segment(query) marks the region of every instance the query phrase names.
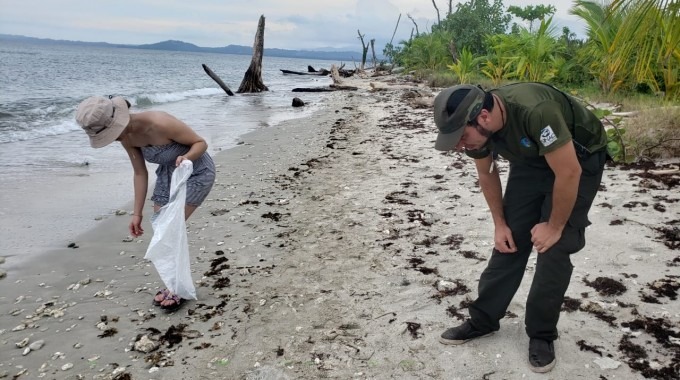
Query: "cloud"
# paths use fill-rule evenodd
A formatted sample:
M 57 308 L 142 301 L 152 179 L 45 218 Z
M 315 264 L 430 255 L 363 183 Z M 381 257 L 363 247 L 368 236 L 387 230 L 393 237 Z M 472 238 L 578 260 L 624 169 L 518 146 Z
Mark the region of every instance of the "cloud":
M 414 18 L 420 31 L 428 30 L 436 20 L 436 11 L 429 0 L 339 0 L 329 1 L 307 0 L 203 0 L 181 1 L 153 0 L 121 0 L 102 2 L 87 0 L 0 0 L 0 33 L 28 35 L 34 37 L 131 44 L 153 43 L 170 39 L 179 40 L 207 47 L 218 47 L 233 44 L 250 46 L 253 42 L 259 16 L 264 15 L 266 20 L 265 46 L 292 49 L 315 49 L 327 47 L 357 51 L 361 48 L 357 30 L 365 35 L 365 42 L 375 38 L 378 49 L 390 41 L 400 14 L 401 18 L 393 43 L 408 39 L 415 27 L 407 14 Z M 574 30 L 573 16 L 569 16 L 565 3 L 552 0 L 558 10 L 555 21 L 560 21 Z M 523 6 L 537 2 L 534 0 L 505 0 L 503 3 Z M 448 1 L 436 0 L 442 17 L 448 12 Z

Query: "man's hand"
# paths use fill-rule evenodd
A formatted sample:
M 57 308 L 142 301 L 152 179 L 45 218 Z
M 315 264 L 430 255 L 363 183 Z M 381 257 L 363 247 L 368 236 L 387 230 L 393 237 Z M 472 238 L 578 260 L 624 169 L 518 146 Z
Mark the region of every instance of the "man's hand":
M 552 247 L 561 237 L 562 229 L 553 226 L 546 222 L 536 224 L 531 230 L 532 239 L 531 240 L 538 253 L 543 253 Z
M 501 253 L 513 253 L 517 251 L 512 235 L 512 232 L 509 227 L 506 225 L 502 227 L 496 227 L 495 232 L 494 240 L 495 244 L 495 249 Z

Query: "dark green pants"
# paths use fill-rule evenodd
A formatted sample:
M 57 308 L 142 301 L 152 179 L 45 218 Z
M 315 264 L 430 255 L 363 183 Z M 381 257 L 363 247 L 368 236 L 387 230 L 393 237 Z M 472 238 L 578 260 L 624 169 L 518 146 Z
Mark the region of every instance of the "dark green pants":
M 495 331 L 499 329 L 499 322 L 503 317 L 524 276 L 526 265 L 533 247 L 530 230 L 540 222 L 548 220 L 551 212 L 554 175 L 551 169 L 511 164 L 508 180 L 503 200 L 504 214 L 517 248 L 517 252 L 508 254 L 494 250 L 486 268 L 481 275 L 478 288 L 478 297 L 469 308 L 472 325 L 480 331 Z M 582 168 L 578 194 L 575 206 L 559 241 L 547 251 L 538 255 L 534 276 L 527 300 L 525 325 L 528 337 L 555 340 L 558 335 L 556 327 L 565 293 L 568 287 L 573 267 L 569 256 L 585 247 L 585 228 L 590 224 L 587 215 L 600 185 L 606 156 L 605 152 L 599 152 L 580 160 Z

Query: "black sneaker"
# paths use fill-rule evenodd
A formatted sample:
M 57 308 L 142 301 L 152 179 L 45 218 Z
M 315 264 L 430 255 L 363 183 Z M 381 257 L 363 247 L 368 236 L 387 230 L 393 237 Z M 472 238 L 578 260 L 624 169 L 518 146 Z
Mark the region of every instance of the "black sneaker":
M 538 373 L 545 373 L 550 371 L 555 366 L 556 362 L 554 347 L 553 342 L 535 338 L 531 338 L 529 345 L 529 362 L 532 371 Z
M 440 335 L 439 341 L 444 344 L 451 345 L 459 345 L 473 339 L 485 336 L 492 334 L 492 332 L 484 332 L 476 330 L 468 320 L 461 325 L 453 328 L 448 329 Z

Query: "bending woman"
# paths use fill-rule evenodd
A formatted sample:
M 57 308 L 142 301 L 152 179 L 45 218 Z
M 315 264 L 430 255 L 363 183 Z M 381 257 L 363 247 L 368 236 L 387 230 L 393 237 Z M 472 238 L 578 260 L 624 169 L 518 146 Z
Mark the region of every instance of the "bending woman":
M 130 103 L 122 97 L 107 97 L 95 96 L 87 99 L 79 104 L 76 114 L 76 121 L 88 135 L 92 148 L 101 148 L 115 141 L 119 141 L 128 154 L 134 171 L 134 211 L 129 227 L 130 234 L 134 237 L 140 237 L 144 232 L 142 225 L 144 203 L 147 195 L 148 175 L 145 160 L 158 165 L 156 172 L 157 178 L 152 198 L 155 213 L 169 201 L 170 183 L 173 171 L 184 160 L 193 161 L 193 172 L 187 181 L 185 220 L 189 218 L 199 205 L 205 200 L 213 185 L 215 177 L 215 166 L 207 151 L 207 143 L 186 124 L 169 114 L 161 111 L 129 112 Z M 167 289 L 163 289 L 154 296 L 154 304 L 168 310 L 174 310 L 181 305 L 182 300 Z

